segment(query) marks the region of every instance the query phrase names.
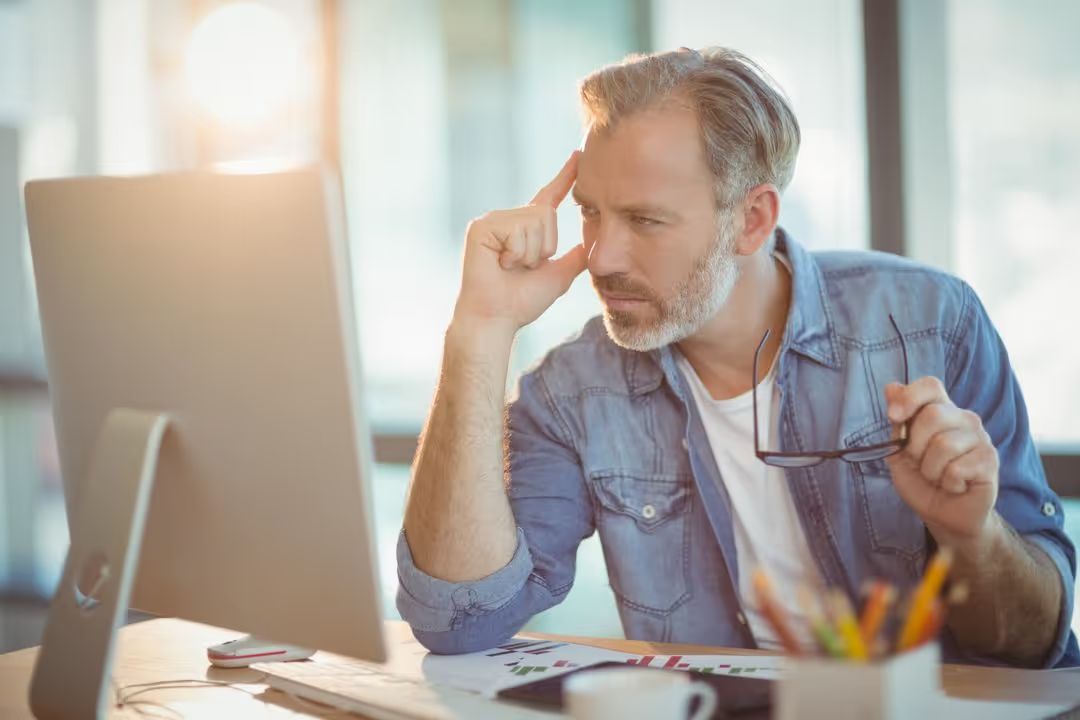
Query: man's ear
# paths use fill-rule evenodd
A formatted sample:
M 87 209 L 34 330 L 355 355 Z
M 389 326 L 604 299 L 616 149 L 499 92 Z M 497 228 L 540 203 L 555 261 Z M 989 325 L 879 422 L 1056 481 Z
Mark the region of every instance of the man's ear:
M 741 206 L 743 217 L 743 231 L 736 237 L 735 248 L 738 255 L 753 255 L 769 240 L 777 224 L 780 208 L 780 193 L 774 185 L 766 183 L 754 187 L 748 193 Z

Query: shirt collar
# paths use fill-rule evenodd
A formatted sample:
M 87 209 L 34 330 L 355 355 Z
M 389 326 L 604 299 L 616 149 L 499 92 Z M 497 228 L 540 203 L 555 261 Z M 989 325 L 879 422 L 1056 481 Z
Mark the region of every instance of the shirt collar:
M 782 228 L 776 227 L 776 250 L 784 253 L 789 260 L 792 270 L 792 298 L 785 330 L 785 347 L 830 368 L 838 368 L 840 364 L 833 323 L 823 273 L 814 258 L 806 249 L 795 242 Z

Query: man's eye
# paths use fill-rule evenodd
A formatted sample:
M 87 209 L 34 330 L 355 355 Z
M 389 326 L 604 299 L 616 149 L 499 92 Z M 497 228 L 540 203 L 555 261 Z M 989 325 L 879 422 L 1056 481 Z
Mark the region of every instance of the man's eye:
M 592 207 L 583 205 L 578 205 L 582 217 L 588 219 L 594 218 L 598 213 L 596 209 Z
M 660 221 L 645 216 L 635 215 L 630 218 L 634 224 L 644 226 L 650 226 L 659 225 Z

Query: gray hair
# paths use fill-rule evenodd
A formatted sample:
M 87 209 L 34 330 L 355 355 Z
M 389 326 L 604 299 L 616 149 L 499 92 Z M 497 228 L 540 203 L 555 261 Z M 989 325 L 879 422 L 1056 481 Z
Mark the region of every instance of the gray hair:
M 791 180 L 800 143 L 800 132 L 797 120 L 782 92 L 763 69 L 743 54 L 729 48 L 712 47 L 697 51 L 688 49 L 645 55 L 635 54 L 591 74 L 580 83 L 580 97 L 587 124 L 591 130 L 611 129 L 624 117 L 671 100 L 687 102 L 697 113 L 707 162 L 716 180 L 716 198 L 719 209 L 733 208 L 756 184 L 771 183 L 782 192 Z

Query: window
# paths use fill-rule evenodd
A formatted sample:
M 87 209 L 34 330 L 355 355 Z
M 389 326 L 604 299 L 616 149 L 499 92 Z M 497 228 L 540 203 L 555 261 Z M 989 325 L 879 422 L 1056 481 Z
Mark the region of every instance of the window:
M 26 596 L 52 591 L 66 544 L 66 522 L 45 385 L 40 336 L 21 201 L 21 184 L 29 175 L 70 174 L 87 169 L 87 158 L 76 141 L 78 121 L 87 117 L 85 98 L 77 91 L 85 46 L 74 38 L 76 26 L 87 18 L 81 6 L 46 24 L 40 8 L 27 3 L 0 3 L 0 590 Z
M 948 4 L 947 27 L 950 143 L 953 147 L 955 271 L 973 285 L 1001 333 L 1024 391 L 1034 437 L 1043 446 L 1080 445 L 1080 342 L 1074 292 L 1080 260 L 1080 138 L 1080 55 L 1076 52 L 1075 28 L 1080 27 L 1080 5 L 1068 0 L 1047 0 L 1023 5 L 1005 0 L 953 0 Z

